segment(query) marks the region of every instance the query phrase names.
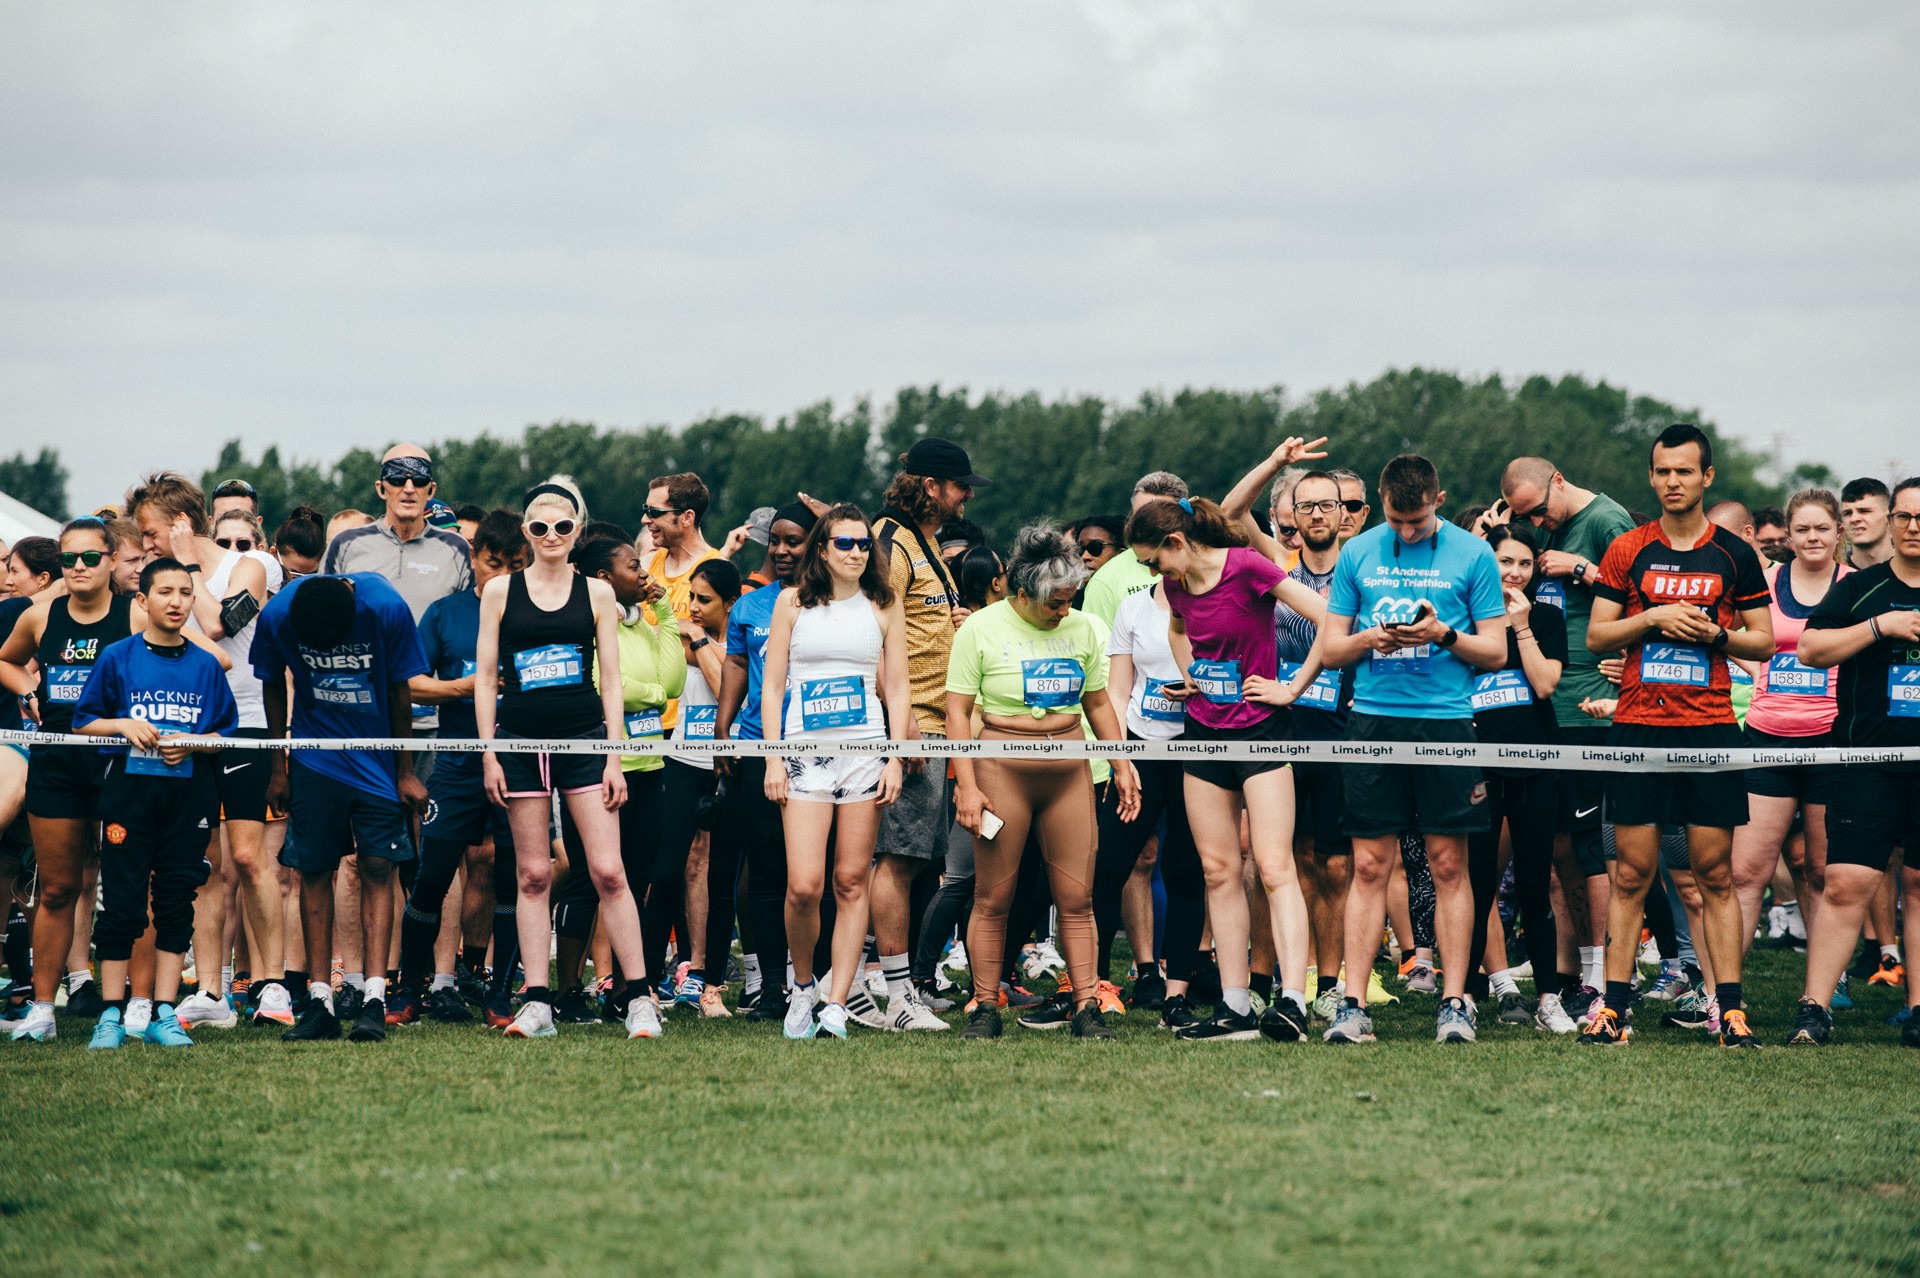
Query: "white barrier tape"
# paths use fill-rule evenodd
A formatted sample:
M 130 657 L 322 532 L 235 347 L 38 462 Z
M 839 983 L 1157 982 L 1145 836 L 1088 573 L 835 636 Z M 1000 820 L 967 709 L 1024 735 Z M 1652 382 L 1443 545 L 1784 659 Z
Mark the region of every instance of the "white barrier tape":
M 1630 767 L 1643 771 L 1699 771 L 1809 765 L 1879 765 L 1920 762 L 1920 748 L 1670 749 L 1632 747 L 1354 741 L 1146 741 L 1100 742 L 1082 740 L 748 741 L 636 741 L 511 739 L 485 743 L 464 739 L 418 738 L 349 738 L 286 742 L 296 750 L 375 751 L 558 753 L 713 755 L 745 757 L 864 754 L 909 757 L 1027 758 L 1128 758 L 1132 759 L 1416 764 L 1559 770 L 1604 771 Z M 117 738 L 0 729 L 0 743 L 101 746 Z M 268 743 L 236 737 L 235 747 L 256 749 Z

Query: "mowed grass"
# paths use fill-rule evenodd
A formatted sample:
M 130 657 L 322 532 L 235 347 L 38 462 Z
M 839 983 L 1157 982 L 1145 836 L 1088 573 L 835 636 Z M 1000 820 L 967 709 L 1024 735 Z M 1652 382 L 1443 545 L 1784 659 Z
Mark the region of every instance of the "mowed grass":
M 849 1042 L 786 1043 L 775 1026 L 671 1017 L 664 1040 L 629 1044 L 615 1027 L 564 1028 L 558 1040 L 523 1044 L 474 1027 L 410 1026 L 383 1045 L 284 1045 L 266 1031 L 206 1031 L 192 1050 L 84 1051 L 88 1022 L 67 1020 L 53 1046 L 0 1045 L 0 1273 L 13 1274 L 678 1272 L 687 1274 L 1144 1273 L 1914 1273 L 1920 1268 L 1920 1060 L 1884 1022 L 1899 997 L 1862 987 L 1831 1048 L 1722 1052 L 1699 1036 L 1647 1027 L 1625 1050 L 1584 1049 L 1533 1031 L 1486 1026 L 1472 1048 L 1431 1043 L 1433 1000 L 1412 998 L 1378 1016 L 1378 1046 L 1179 1045 L 1135 1012 L 1107 1045 L 1014 1029 L 998 1044 L 859 1033 Z M 1757 954 L 1749 981 L 1763 1038 L 1784 1041 L 1801 961 L 1792 955 Z

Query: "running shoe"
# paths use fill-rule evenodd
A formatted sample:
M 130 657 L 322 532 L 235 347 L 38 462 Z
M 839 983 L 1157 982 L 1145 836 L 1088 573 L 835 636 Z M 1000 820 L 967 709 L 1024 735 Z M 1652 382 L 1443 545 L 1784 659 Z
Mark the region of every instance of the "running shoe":
M 464 959 L 456 960 L 455 987 L 462 1000 L 473 1006 L 483 1006 L 488 1000 L 488 984 L 484 973 L 467 966 Z
M 1383 983 L 1377 970 L 1369 969 L 1367 1001 L 1368 1006 L 1383 1006 L 1399 1002 L 1398 997 L 1389 991 Z
M 1502 1024 L 1525 1025 L 1531 1024 L 1534 1018 L 1535 1008 L 1518 992 L 1499 995 L 1496 1021 Z
M 1115 1037 L 1112 1029 L 1108 1026 L 1100 1009 L 1097 1004 L 1081 1008 L 1073 1015 L 1071 1023 L 1071 1036 L 1077 1039 L 1086 1039 L 1110 1041 Z
M 1624 1046 L 1629 1040 L 1632 1030 L 1623 1023 L 1619 1014 L 1602 1003 L 1597 1005 L 1577 1041 L 1584 1045 L 1607 1046 Z
M 1786 934 L 1794 942 L 1796 947 L 1803 949 L 1807 938 L 1804 914 L 1801 905 L 1796 901 L 1783 907 L 1785 912 Z
M 1111 982 L 1103 980 L 1097 984 L 1096 1005 L 1103 1014 L 1125 1015 L 1128 1008 L 1117 985 Z
M 541 1001 L 527 1001 L 503 1031 L 503 1036 L 523 1039 L 556 1037 L 557 1033 L 551 1004 Z
M 1674 1010 L 1662 1016 L 1661 1023 L 1664 1027 L 1694 1030 L 1711 1030 L 1714 1026 L 1717 1009 L 1710 1008 L 1711 997 L 1695 989 L 1675 1001 Z
M 1063 969 L 1057 975 L 1054 996 L 1069 995 L 1073 992 L 1073 983 L 1069 970 Z
M 1331 1023 L 1343 1003 L 1343 997 L 1336 986 L 1317 996 L 1308 1006 L 1311 1020 L 1322 1023 Z
M 759 986 L 751 989 L 744 989 L 736 1005 L 736 1011 L 743 1015 L 752 1012 L 760 1003 L 762 990 Z
M 813 990 L 796 986 L 790 995 L 783 1021 L 783 1033 L 786 1038 L 792 1040 L 810 1040 L 817 1034 L 817 1025 L 814 1019 L 814 1005 Z
M 724 1001 L 724 990 L 722 986 L 708 984 L 702 991 L 699 1006 L 699 1016 L 704 1019 L 723 1019 L 730 1018 L 731 1014 Z
M 956 940 L 947 951 L 940 964 L 941 968 L 964 975 L 970 971 L 970 965 L 964 941 Z
M 96 982 L 89 979 L 77 989 L 70 992 L 67 997 L 65 1011 L 70 1015 L 92 1018 L 100 1016 L 105 1009 L 105 1004 Z
M 174 1048 L 193 1046 L 193 1041 L 179 1020 L 176 1009 L 167 1005 L 161 1005 L 156 1010 L 143 1034 L 143 1041 L 151 1045 Z
M 274 1023 L 290 1027 L 294 1022 L 291 996 L 285 985 L 277 980 L 265 980 L 256 987 L 257 1000 L 252 1019 L 256 1026 Z
M 877 966 L 866 968 L 860 982 L 864 985 L 868 993 L 877 999 L 887 997 L 888 991 L 886 980 L 883 970 Z
M 1899 960 L 1890 955 L 1882 954 L 1878 968 L 1869 979 L 1869 985 L 1883 985 L 1897 988 L 1904 985 L 1905 977 L 1904 966 Z M 68 1006 L 71 1011 L 71 998 Z
M 703 976 L 689 972 L 687 976 L 679 982 L 673 1005 L 698 1011 L 706 984 Z
M 129 999 L 124 1019 L 129 1037 L 139 1038 L 143 1036 L 154 1012 L 154 1006 L 151 1000 L 143 999 Z
M 1830 1010 L 1835 1011 L 1851 1010 L 1856 1006 L 1850 995 L 1850 973 L 1843 972 L 1837 984 L 1830 1003 Z
M 1583 1023 L 1590 1017 L 1593 1008 L 1602 998 L 1600 991 L 1588 985 L 1579 984 L 1563 995 L 1561 1001 L 1565 1011 L 1574 1021 Z
M 196 993 L 180 1001 L 175 1010 L 177 1018 L 182 1024 L 190 1027 L 223 1029 L 236 1027 L 239 1019 L 233 1007 L 227 1000 L 202 992 Z
M 11 1033 L 11 1040 L 17 1042 L 49 1042 L 57 1037 L 54 1013 L 51 1003 L 30 1003 L 28 1013 Z
M 919 1002 L 930 1011 L 937 1014 L 952 1010 L 955 1005 L 954 1001 L 944 996 L 939 987 L 937 981 L 922 981 L 914 982 Z M 948 988 L 955 988 L 949 983 Z
M 1860 954 L 1850 969 L 1851 974 L 1860 976 L 1864 980 L 1869 980 L 1878 969 L 1880 956 L 1874 944 L 1870 940 L 1862 949 Z
M 1409 993 L 1428 995 L 1435 994 L 1438 988 L 1437 969 L 1430 965 L 1416 962 L 1406 978 L 1405 987 Z
M 600 1024 L 603 1019 L 600 1008 L 589 997 L 583 987 L 575 986 L 561 992 L 552 1005 L 551 1012 L 554 1023 L 581 1024 Z
M 1323 1035 L 1323 1041 L 1333 1044 L 1364 1044 L 1376 1041 L 1370 1017 L 1365 1009 L 1347 1004 L 1343 1001 L 1332 1023 Z
M 113 1050 L 122 1047 L 126 1037 L 121 1008 L 104 1008 L 89 1041 L 87 1050 Z
M 752 1023 L 780 1022 L 784 1020 L 787 1008 L 787 1000 L 778 988 L 770 986 L 763 989 L 760 997 L 748 1013 L 747 1020 Z
M 388 1026 L 395 1026 L 411 1024 L 417 1022 L 421 1016 L 419 1000 L 411 992 L 399 989 L 387 1003 L 385 1021 Z
M 962 1034 L 963 1040 L 980 1040 L 997 1039 L 1003 1036 L 1003 1024 L 999 1009 L 995 1007 L 976 1007 L 969 1015 L 968 1023 Z
M 1128 1000 L 1132 1007 L 1153 1010 L 1158 1010 L 1166 997 L 1166 984 L 1164 976 L 1157 970 L 1137 976 Z
M 1283 995 L 1275 1000 L 1259 1018 L 1258 1029 L 1262 1035 L 1276 1042 L 1294 1042 L 1303 1040 L 1307 1035 L 1308 1015 L 1291 1000 Z
M 1904 1047 L 1920 1048 L 1920 1015 L 1909 1015 L 1901 1033 L 1901 1042 Z
M 1469 1006 L 1462 998 L 1449 998 L 1441 1000 L 1436 1019 L 1436 1043 L 1470 1043 L 1475 1041 L 1476 1034 Z
M 857 982 L 850 992 L 845 1005 L 848 1015 L 852 1021 L 872 1030 L 884 1030 L 888 1028 L 887 1018 L 870 993 Z
M 1789 1045 L 1809 1044 L 1819 1046 L 1827 1046 L 1831 1034 L 1832 1018 L 1830 1012 L 1813 1000 L 1803 997 L 1797 1005 L 1792 1034 L 1788 1041 Z
M 1657 944 L 1652 937 L 1650 932 L 1643 929 L 1641 943 L 1636 954 L 1637 965 L 1652 967 L 1659 965 L 1662 961 Z
M 466 1000 L 456 987 L 441 987 L 430 992 L 427 1005 L 427 1018 L 438 1023 L 453 1024 L 469 1023 L 473 1017 Z
M 1041 1006 L 1047 1002 L 1051 996 L 1033 993 L 1017 983 L 1010 985 L 1003 982 L 1001 989 L 1003 1006 L 1016 1010 L 1023 1010 Z M 1070 992 L 1070 982 L 1067 987 Z
M 489 1028 L 503 1029 L 512 1024 L 515 1015 L 510 996 L 503 991 L 491 996 L 483 1009 L 482 1017 L 484 1025 Z
M 1023 955 L 1021 967 L 1028 979 L 1039 980 L 1048 975 L 1063 971 L 1067 964 L 1050 938 L 1035 945 Z
M 1744 1009 L 1733 1009 L 1722 1013 L 1719 1035 L 1719 1043 L 1722 1047 L 1745 1048 L 1758 1048 L 1763 1044 L 1749 1027 Z
M 1214 1016 L 1176 1033 L 1176 1039 L 1187 1042 L 1231 1042 L 1256 1040 L 1260 1035 L 1260 1022 L 1250 1013 L 1238 1013 L 1223 1002 L 1216 1009 Z
M 1656 980 L 1644 993 L 1642 997 L 1648 1000 L 1670 1002 L 1675 1001 L 1693 987 L 1679 961 L 1663 962 Z
M 335 1014 L 343 1021 L 356 1018 L 364 1003 L 364 988 L 351 985 L 342 984 L 335 986 L 334 1001 Z
M 948 1029 L 947 1023 L 939 1019 L 924 1002 L 918 989 L 910 985 L 902 995 L 892 1000 L 888 1009 L 886 1028 L 894 1032 L 941 1031 Z
M 846 1008 L 837 1004 L 829 1003 L 820 1008 L 814 1037 L 825 1036 L 844 1041 L 848 1036 L 848 1014 Z
M 1068 1027 L 1074 1019 L 1073 1005 L 1067 997 L 1057 996 L 1042 1006 L 1018 1017 L 1016 1022 L 1024 1028 L 1038 1030 L 1054 1030 Z
M 387 1035 L 387 1021 L 384 1000 L 377 998 L 363 999 L 360 1011 L 349 1034 L 350 1042 L 385 1042 Z
M 292 1042 L 334 1040 L 340 1038 L 342 1033 L 340 1022 L 336 1014 L 320 998 L 309 998 L 295 1025 L 282 1034 L 282 1040 Z
M 1177 1032 L 1198 1024 L 1199 1019 L 1192 1009 L 1188 998 L 1185 994 L 1170 995 L 1162 1002 L 1159 1027 Z
M 637 991 L 630 1001 L 624 1019 L 628 1039 L 657 1039 L 663 1035 L 663 1026 L 659 1011 L 651 998 L 642 991 Z
M 1538 1002 L 1533 1019 L 1534 1026 L 1544 1031 L 1557 1034 L 1572 1034 L 1579 1028 L 1563 1006 L 1560 996 L 1556 994 L 1543 994 Z

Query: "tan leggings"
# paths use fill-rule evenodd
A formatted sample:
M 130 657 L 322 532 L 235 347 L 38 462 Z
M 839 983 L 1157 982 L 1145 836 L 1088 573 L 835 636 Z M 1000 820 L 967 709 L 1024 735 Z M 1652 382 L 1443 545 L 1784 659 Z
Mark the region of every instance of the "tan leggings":
M 975 898 L 966 941 L 976 997 L 993 1007 L 1004 968 L 1007 920 L 1029 831 L 1037 830 L 1059 919 L 1060 947 L 1068 964 L 1076 1005 L 1093 1002 L 1097 993 L 1095 972 L 1097 936 L 1091 900 L 1097 848 L 1097 818 L 1089 764 L 1085 759 L 1036 760 L 983 758 L 974 762 L 975 777 L 989 807 L 1005 824 L 992 841 L 975 836 Z M 982 740 L 1082 739 L 1078 728 L 1051 733 L 1014 731 L 987 725 L 979 735 Z

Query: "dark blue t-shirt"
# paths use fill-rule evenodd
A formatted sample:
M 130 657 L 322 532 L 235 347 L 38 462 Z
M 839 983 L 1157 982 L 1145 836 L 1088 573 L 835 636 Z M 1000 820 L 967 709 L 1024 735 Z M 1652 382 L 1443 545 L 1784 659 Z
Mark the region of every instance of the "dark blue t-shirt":
M 347 638 L 329 650 L 308 649 L 298 641 L 291 622 L 291 605 L 297 593 L 317 578 L 303 578 L 274 596 L 260 614 L 249 657 L 255 674 L 263 680 L 280 680 L 289 669 L 294 677 L 291 735 L 294 739 L 384 738 L 390 736 L 389 693 L 391 685 L 429 671 L 410 609 L 388 580 L 376 573 L 346 573 L 355 586 L 355 617 Z M 398 800 L 396 755 L 389 750 L 343 751 L 294 750 L 294 758 L 309 769 L 382 798 Z
M 745 655 L 747 659 L 748 681 L 744 699 L 731 725 L 730 737 L 742 740 L 762 740 L 761 695 L 765 649 L 769 637 L 773 611 L 783 588 L 780 582 L 752 591 L 740 599 L 730 611 L 727 632 L 727 652 L 729 656 Z
M 479 593 L 475 590 L 466 590 L 437 600 L 430 604 L 419 624 L 419 636 L 425 659 L 434 678 L 450 681 L 472 676 L 475 671 L 480 609 Z M 478 733 L 473 701 L 469 698 L 440 704 L 439 737 L 453 739 L 477 739 Z
M 0 601 L 0 643 L 10 636 L 20 618 L 32 605 L 32 597 L 16 596 Z M 20 698 L 11 692 L 0 690 L 0 729 L 18 730 L 28 726 L 23 713 Z
M 128 718 L 144 720 L 164 735 L 232 735 L 238 724 L 238 711 L 224 672 L 215 657 L 189 643 L 163 653 L 155 651 L 141 634 L 110 644 L 100 656 L 74 710 L 73 724 L 77 728 L 98 720 Z M 126 772 L 181 777 L 193 775 L 193 757 L 169 767 L 154 753 L 133 751 Z M 102 745 L 102 754 L 128 754 L 129 748 L 124 742 Z

